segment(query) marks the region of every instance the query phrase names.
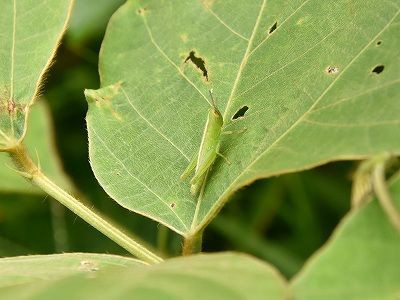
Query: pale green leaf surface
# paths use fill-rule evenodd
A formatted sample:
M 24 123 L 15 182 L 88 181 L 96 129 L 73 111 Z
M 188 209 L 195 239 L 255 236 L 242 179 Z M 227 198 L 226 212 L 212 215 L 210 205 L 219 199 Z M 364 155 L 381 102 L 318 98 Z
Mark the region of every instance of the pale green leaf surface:
M 42 78 L 54 54 L 66 26 L 73 0 L 2 0 L 0 12 L 0 150 L 12 147 L 15 141 L 22 138 L 26 129 L 25 121 L 31 104 L 38 93 Z
M 11 286 L 0 288 L 0 296 L 12 295 L 13 299 L 105 299 L 109 300 L 118 299 L 199 299 L 199 297 L 203 299 L 285 299 L 286 292 L 286 283 L 276 271 L 264 263 L 260 261 L 245 255 L 230 253 L 222 253 L 176 258 L 157 265 L 147 266 L 121 258 L 120 264 L 127 267 L 104 268 L 83 272 L 81 261 L 77 259 L 71 265 L 76 270 L 72 273 L 71 269 L 61 257 L 53 263 L 45 262 L 25 267 L 29 273 L 39 279 L 48 279 L 49 275 L 42 273 L 46 268 L 51 273 L 55 272 L 53 280 L 37 280 L 31 284 Z M 66 267 L 65 274 L 61 277 L 56 273 Z M 75 272 L 84 273 L 79 275 L 71 276 Z M 113 258 L 108 264 L 116 264 Z M 94 262 L 99 261 L 94 256 Z M 39 271 L 35 272 L 38 266 Z M 85 264 L 90 268 L 90 264 Z
M 114 255 L 99 254 L 79 253 L 67 253 L 65 254 L 43 255 L 24 256 L 4 258 L 0 259 L 0 287 L 12 286 L 34 282 L 38 280 L 54 280 L 65 277 L 83 273 L 85 274 L 95 272 L 101 270 L 105 267 L 112 266 L 142 266 L 144 264 L 138 260 Z
M 199 230 L 207 224 L 235 190 L 259 178 L 308 168 L 337 159 L 358 159 L 383 151 L 400 153 L 399 48 L 398 33 L 400 29 L 399 1 L 320 1 L 316 0 L 274 1 L 205 0 L 201 1 L 129 1 L 111 18 L 99 58 L 102 90 L 86 92 L 90 108 L 87 117 L 91 163 L 97 179 L 110 196 L 123 206 L 161 222 L 182 235 Z M 247 129 L 243 134 L 223 135 L 220 152 L 231 161 L 231 166 L 218 157 L 209 176 L 202 199 L 191 196 L 188 183 L 178 179 L 198 149 L 206 119 L 208 91 L 212 86 L 228 130 Z M 191 51 L 204 60 L 208 75 L 208 82 L 194 63 L 185 61 Z M 243 106 L 250 107 L 244 117 L 231 121 L 232 116 Z M 377 65 L 384 65 L 384 70 L 378 74 L 372 71 Z M 278 28 L 269 33 L 276 21 Z
M 25 139 L 25 144 L 32 156 L 40 165 L 44 173 L 55 181 L 59 185 L 65 188 L 71 189 L 72 185 L 70 181 L 64 172 L 60 163 L 57 151 L 55 147 L 53 136 L 52 126 L 49 113 L 44 103 L 39 100 L 31 109 L 29 116 L 27 133 Z M 0 192 L 17 193 L 44 193 L 39 189 L 33 185 L 17 172 L 13 163 L 9 157 L 8 153 L 0 153 Z
M 400 235 L 390 222 L 377 201 L 376 200 L 349 214 L 338 227 L 331 238 L 323 248 L 312 257 L 295 279 L 292 284 L 294 299 L 314 300 L 321 299 L 328 300 L 332 299 L 365 300 L 381 300 L 398 299 L 400 295 Z M 397 204 L 397 207 L 400 211 L 400 175 L 391 187 L 391 193 Z

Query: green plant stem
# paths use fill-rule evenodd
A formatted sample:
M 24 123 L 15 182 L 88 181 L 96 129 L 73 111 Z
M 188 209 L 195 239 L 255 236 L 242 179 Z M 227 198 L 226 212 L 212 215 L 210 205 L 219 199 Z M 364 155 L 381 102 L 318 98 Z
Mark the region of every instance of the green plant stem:
M 164 260 L 134 240 L 121 230 L 116 227 L 95 211 L 89 208 L 55 184 L 41 172 L 40 167 L 36 166 L 36 165 L 29 156 L 24 146 L 19 144 L 13 148 L 8 150 L 10 155 L 21 174 L 29 179 L 44 191 L 62 204 L 95 228 L 132 254 L 140 259 L 149 263 L 158 263 Z
M 157 250 L 160 252 L 158 253 L 167 254 L 168 250 L 168 234 L 169 229 L 165 226 L 161 224 L 159 224 L 157 236 Z
M 394 227 L 400 232 L 400 215 L 397 210 L 395 206 L 392 198 L 387 188 L 385 177 L 385 164 L 386 163 L 382 162 L 377 164 L 374 170 L 373 175 L 373 187 L 376 195 L 379 201 Z
M 202 241 L 203 231 L 199 231 L 192 235 L 186 236 L 184 240 L 182 251 L 182 255 L 186 256 L 187 255 L 195 254 L 201 252 L 202 246 Z

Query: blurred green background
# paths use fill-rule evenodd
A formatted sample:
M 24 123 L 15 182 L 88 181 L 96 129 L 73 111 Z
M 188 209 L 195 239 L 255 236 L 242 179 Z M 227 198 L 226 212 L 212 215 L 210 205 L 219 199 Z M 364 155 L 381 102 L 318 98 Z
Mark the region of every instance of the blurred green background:
M 230 250 L 246 252 L 265 260 L 278 267 L 287 277 L 291 277 L 311 254 L 317 250 L 328 238 L 337 224 L 349 208 L 351 176 L 355 166 L 352 162 L 338 162 L 307 171 L 258 181 L 236 193 L 205 232 L 203 248 L 204 252 Z M 171 256 L 179 255 L 182 240 L 179 236 L 152 221 L 123 209 L 107 196 L 95 179 L 88 160 L 87 137 L 85 118 L 87 106 L 83 93 L 84 88 L 99 88 L 99 78 L 97 70 L 98 54 L 107 23 L 111 15 L 124 1 L 98 0 L 95 5 L 90 1 L 78 0 L 75 6 L 72 22 L 57 54 L 56 60 L 47 77 L 43 95 L 50 109 L 54 127 L 56 144 L 65 171 L 77 188 L 76 192 L 105 215 L 155 247 L 161 249 Z M 70 252 L 86 252 L 109 253 L 128 255 L 124 250 L 48 197 L 41 195 L 31 195 L 0 193 L 0 256 Z

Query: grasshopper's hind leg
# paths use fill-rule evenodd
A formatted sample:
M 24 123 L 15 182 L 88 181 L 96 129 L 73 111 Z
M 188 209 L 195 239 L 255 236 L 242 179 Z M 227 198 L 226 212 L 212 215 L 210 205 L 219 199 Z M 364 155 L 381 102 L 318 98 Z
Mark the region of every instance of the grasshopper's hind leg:
M 195 170 L 197 163 L 198 154 L 195 154 L 189 163 L 189 164 L 185 170 L 180 177 L 180 178 L 182 181 L 184 180 Z

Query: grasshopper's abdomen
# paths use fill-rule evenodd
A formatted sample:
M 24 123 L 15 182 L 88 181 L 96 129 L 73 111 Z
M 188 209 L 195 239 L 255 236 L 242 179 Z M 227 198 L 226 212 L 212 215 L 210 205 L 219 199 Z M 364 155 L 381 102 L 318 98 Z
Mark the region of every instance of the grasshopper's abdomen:
M 199 151 L 199 154 L 197 163 L 196 172 L 201 166 L 205 164 L 210 157 L 209 155 L 216 156 L 219 149 L 221 130 L 223 123 L 223 119 L 221 114 L 218 109 L 212 108 L 209 111 L 207 121 L 204 129 Z

